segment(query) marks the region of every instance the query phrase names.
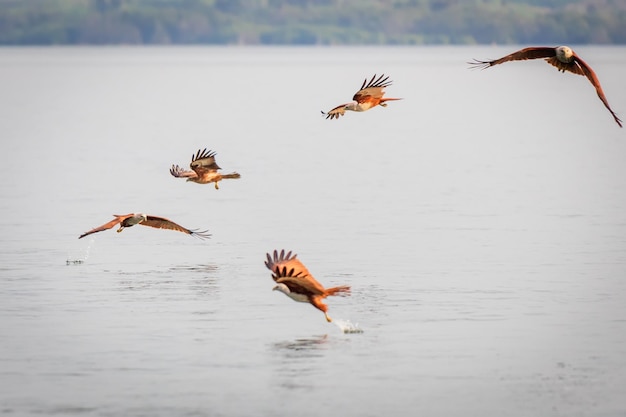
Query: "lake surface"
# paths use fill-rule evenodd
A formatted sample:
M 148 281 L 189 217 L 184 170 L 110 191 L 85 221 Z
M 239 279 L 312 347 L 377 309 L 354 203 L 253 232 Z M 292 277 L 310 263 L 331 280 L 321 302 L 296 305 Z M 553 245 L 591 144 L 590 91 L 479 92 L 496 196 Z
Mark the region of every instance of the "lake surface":
M 1 415 L 150 416 L 626 416 L 626 133 L 617 126 L 586 78 L 560 72 L 540 61 L 509 63 L 483 71 L 468 70 L 469 59 L 495 59 L 518 47 L 342 48 L 0 48 L 0 130 L 2 134 L 0 222 L 0 410 Z M 295 251 L 314 276 L 325 286 L 352 285 L 352 296 L 327 298 L 332 324 L 318 310 L 271 291 L 274 284 L 263 263 L 266 252 L 283 248 Z M 612 108 L 626 121 L 626 48 L 585 46 L 574 48 L 596 71 Z M 339 120 L 325 120 L 320 113 L 349 100 L 364 80 L 377 72 L 391 75 L 387 96 L 404 98 L 361 114 L 350 112 Z M 111 215 L 133 212 L 165 216 L 189 228 L 209 229 L 213 237 L 204 241 L 180 233 L 136 226 L 119 234 L 112 230 L 77 239 L 80 234 L 111 219 Z M 242 179 L 223 181 L 219 190 L 174 178 L 167 172 L 172 163 L 187 167 L 192 153 L 204 147 L 214 150 L 223 172 L 239 171 Z M 362 334 L 343 334 L 341 322 L 358 326 Z

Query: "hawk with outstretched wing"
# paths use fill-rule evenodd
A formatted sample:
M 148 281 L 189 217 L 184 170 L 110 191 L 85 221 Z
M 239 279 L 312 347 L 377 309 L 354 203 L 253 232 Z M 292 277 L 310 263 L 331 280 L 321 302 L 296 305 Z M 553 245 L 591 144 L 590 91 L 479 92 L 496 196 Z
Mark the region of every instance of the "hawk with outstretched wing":
M 299 302 L 307 302 L 323 312 L 327 321 L 331 323 L 332 319 L 327 314 L 328 307 L 323 303 L 323 299 L 328 296 L 337 295 L 346 295 L 350 293 L 350 287 L 346 285 L 329 288 L 325 288 L 312 276 L 308 270 L 296 257 L 291 251 L 285 253 L 284 249 L 279 253 L 275 250 L 272 257 L 268 252 L 266 255 L 267 259 L 265 262 L 266 267 L 272 271 L 272 277 L 277 285 L 272 289 L 282 292 L 292 299 Z
M 79 239 L 91 234 L 110 229 L 119 224 L 118 233 L 123 231 L 123 229 L 139 224 L 144 226 L 177 231 L 201 238 L 207 238 L 211 236 L 207 231 L 197 231 L 185 228 L 170 220 L 163 217 L 154 216 L 143 213 L 130 213 L 132 214 L 120 215 L 114 215 L 115 218 L 109 222 L 102 225 L 80 235 Z
M 240 178 L 240 174 L 236 172 L 225 174 L 223 174 L 217 171 L 221 169 L 215 161 L 215 157 L 216 153 L 205 148 L 204 150 L 198 150 L 196 154 L 192 156 L 192 160 L 190 164 L 191 170 L 186 170 L 177 165 L 172 165 L 170 172 L 172 176 L 179 178 L 185 178 L 189 181 L 201 184 L 215 183 L 215 188 L 219 190 L 218 182 L 224 179 L 236 179 Z
M 354 94 L 352 102 L 342 104 L 334 108 L 327 112 L 322 111 L 322 115 L 326 115 L 326 119 L 337 119 L 345 114 L 346 110 L 361 112 L 368 110 L 379 105 L 383 107 L 387 106 L 386 101 L 399 100 L 401 98 L 387 98 L 383 97 L 385 93 L 384 88 L 391 85 L 392 82 L 383 74 L 376 79 L 376 73 L 369 82 L 365 79 L 359 91 Z
M 495 60 L 487 61 L 475 60 L 468 63 L 474 67 L 485 69 L 490 67 L 496 65 L 511 61 L 538 59 L 545 59 L 545 61 L 554 66 L 560 71 L 564 73 L 569 72 L 587 77 L 596 90 L 597 95 L 611 114 L 618 125 L 622 128 L 622 121 L 610 107 L 602 88 L 599 80 L 592 68 L 583 60 L 570 48 L 566 46 L 560 46 L 556 47 L 527 47 Z

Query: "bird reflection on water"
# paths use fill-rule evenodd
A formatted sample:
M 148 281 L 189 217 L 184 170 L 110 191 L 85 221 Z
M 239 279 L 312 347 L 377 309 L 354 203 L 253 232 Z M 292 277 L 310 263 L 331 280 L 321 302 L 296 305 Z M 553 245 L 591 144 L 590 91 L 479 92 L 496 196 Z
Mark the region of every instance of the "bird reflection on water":
M 323 334 L 325 335 L 314 336 L 307 338 L 301 338 L 290 341 L 279 342 L 274 344 L 273 348 L 288 358 L 306 358 L 323 356 L 315 352 L 323 348 L 328 341 L 328 334 Z
M 328 348 L 329 339 L 327 334 L 303 338 L 299 338 L 292 341 L 288 341 L 278 342 L 271 345 L 271 356 L 275 364 L 275 371 L 279 380 L 278 385 L 288 389 L 296 389 L 309 388 L 313 387 L 313 383 L 316 379 L 311 377 L 320 372 L 320 369 L 318 361 L 323 359 Z M 280 357 L 280 361 L 275 359 Z

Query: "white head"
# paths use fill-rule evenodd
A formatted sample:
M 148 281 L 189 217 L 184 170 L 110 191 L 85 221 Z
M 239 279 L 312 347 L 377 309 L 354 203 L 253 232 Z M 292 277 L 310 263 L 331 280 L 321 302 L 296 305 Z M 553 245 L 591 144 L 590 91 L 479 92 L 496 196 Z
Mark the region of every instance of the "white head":
M 272 290 L 275 291 L 279 291 L 289 296 L 291 292 L 287 286 L 283 283 L 279 283 L 275 286 L 274 286 Z
M 556 48 L 556 55 L 558 60 L 562 62 L 568 63 L 572 61 L 571 60 L 573 56 L 573 51 L 570 47 L 566 46 L 560 46 Z
M 351 102 L 346 104 L 344 107 L 345 110 L 356 111 L 360 110 L 359 109 L 358 106 L 358 102 L 354 101 Z

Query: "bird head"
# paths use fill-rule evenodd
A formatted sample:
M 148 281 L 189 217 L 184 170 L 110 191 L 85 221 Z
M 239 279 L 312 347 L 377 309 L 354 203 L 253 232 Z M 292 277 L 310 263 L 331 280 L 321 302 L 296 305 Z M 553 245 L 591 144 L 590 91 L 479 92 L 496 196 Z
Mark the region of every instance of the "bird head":
M 349 103 L 347 103 L 344 107 L 344 109 L 347 110 L 353 111 L 357 110 L 358 106 L 359 103 L 357 101 L 353 101 Z
M 574 54 L 572 49 L 570 47 L 566 46 L 560 46 L 556 48 L 557 59 L 558 58 L 563 62 L 570 62 L 571 59 Z
M 143 213 L 139 213 L 135 216 L 138 218 L 139 222 L 140 223 L 146 221 L 147 221 L 147 214 Z
M 279 283 L 275 286 L 274 286 L 272 290 L 275 291 L 279 291 L 285 294 L 290 294 L 290 291 L 288 287 L 283 283 Z

